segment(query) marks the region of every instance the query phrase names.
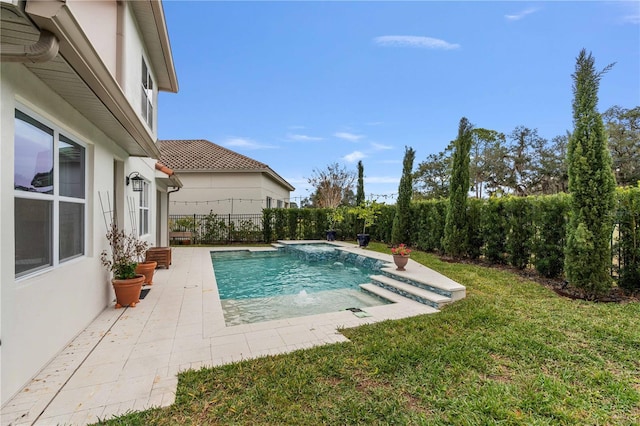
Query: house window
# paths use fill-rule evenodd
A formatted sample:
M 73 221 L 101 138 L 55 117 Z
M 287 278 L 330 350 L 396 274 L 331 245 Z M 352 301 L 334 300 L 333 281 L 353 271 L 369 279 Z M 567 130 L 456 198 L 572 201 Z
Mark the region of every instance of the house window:
M 149 128 L 153 129 L 153 81 L 150 73 L 144 58 L 142 58 L 142 88 L 142 103 L 141 108 L 142 116 L 146 123 L 148 124 Z
M 139 230 L 139 235 L 145 235 L 149 233 L 149 194 L 150 186 L 147 181 L 142 181 L 142 192 L 140 192 L 139 218 L 140 229 Z
M 272 206 L 272 198 L 270 197 L 266 197 L 266 208 L 271 208 Z
M 278 208 L 282 208 L 283 206 L 283 202 L 282 200 L 278 200 L 277 202 L 277 206 Z
M 20 110 L 15 110 L 14 162 L 15 252 L 15 276 L 20 277 L 50 267 L 54 267 L 67 260 L 84 255 L 85 249 L 85 215 L 86 195 L 85 148 L 61 133 L 60 129 L 45 124 Z

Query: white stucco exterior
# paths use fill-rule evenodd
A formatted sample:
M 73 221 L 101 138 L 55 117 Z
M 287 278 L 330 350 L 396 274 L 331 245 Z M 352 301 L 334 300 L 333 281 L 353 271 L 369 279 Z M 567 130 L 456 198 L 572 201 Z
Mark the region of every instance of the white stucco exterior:
M 272 207 L 289 207 L 290 191 L 269 177 L 266 173 L 256 172 L 181 172 L 180 177 L 184 187 L 170 197 L 170 214 L 174 215 L 191 214 L 208 214 L 212 212 L 216 214 L 259 214 L 267 205 L 267 196 L 271 199 Z
M 3 62 L 0 66 L 0 129 L 1 145 L 0 168 L 0 279 L 1 285 L 0 322 L 1 403 L 6 402 L 100 313 L 105 308 L 113 309 L 114 294 L 110 282 L 110 276 L 100 262 L 100 252 L 108 247 L 105 236 L 107 224 L 115 214 L 119 225 L 129 231 L 140 227 L 130 220 L 138 218 L 139 193 L 135 193 L 125 183 L 125 176 L 137 171 L 149 185 L 149 231 L 140 237 L 154 246 L 167 245 L 168 185 L 158 179 L 167 177 L 155 169 L 156 159 L 131 156 L 121 142 L 107 135 L 109 126 L 94 117 L 90 119 L 21 62 Z M 84 254 L 65 262 L 53 261 L 53 265 L 16 277 L 16 233 L 15 200 L 19 190 L 14 189 L 14 150 L 16 109 L 46 125 L 58 129 L 85 148 Z M 101 60 L 115 82 L 121 62 L 116 33 L 118 26 L 118 7 L 116 1 L 89 2 L 68 1 L 68 9 L 92 45 L 99 58 L 91 57 L 98 66 Z M 128 3 L 123 3 L 127 29 L 124 44 L 130 55 L 121 70 L 126 75 L 120 80 L 132 83 L 123 90 L 130 105 L 122 109 L 140 111 L 141 56 L 147 55 Z M 147 127 L 147 135 L 132 135 L 131 140 L 156 139 L 155 130 Z M 141 118 L 133 116 L 131 123 L 141 122 Z

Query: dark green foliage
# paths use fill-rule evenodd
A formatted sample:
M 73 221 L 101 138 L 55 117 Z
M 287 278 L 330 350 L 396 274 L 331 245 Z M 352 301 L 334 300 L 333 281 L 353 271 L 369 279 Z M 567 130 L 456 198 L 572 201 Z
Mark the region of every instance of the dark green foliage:
M 298 239 L 298 214 L 304 209 L 289 209 L 288 212 L 288 221 L 287 219 L 288 227 L 287 238 L 293 240 Z
M 550 278 L 561 276 L 564 264 L 564 249 L 566 233 L 566 227 L 569 204 L 569 200 L 567 194 L 559 194 L 555 195 L 535 198 L 534 205 L 534 222 L 536 223 L 537 233 L 533 247 L 534 263 L 536 269 L 542 276 Z
M 416 219 L 417 226 L 416 233 L 413 238 L 418 248 L 426 251 L 443 252 L 442 242 L 444 234 L 444 227 L 446 219 L 446 213 L 449 200 L 443 199 L 437 200 L 428 200 L 417 202 L 412 205 L 413 215 Z
M 363 166 L 362 161 L 358 161 L 358 177 L 357 184 L 356 201 L 355 199 L 356 205 L 360 205 L 365 201 L 364 182 L 364 170 Z
M 467 232 L 468 236 L 468 256 L 472 259 L 476 259 L 480 257 L 482 253 L 483 240 L 482 229 L 482 207 L 485 201 L 475 198 L 468 199 L 467 219 L 468 218 L 467 222 L 468 228 Z
M 371 227 L 370 232 L 371 238 L 376 241 L 389 243 L 391 240 L 392 227 L 396 213 L 396 207 L 394 206 L 383 205 L 378 216 L 377 216 L 375 224 Z
M 472 126 L 464 116 L 460 121 L 459 126 L 458 136 L 455 142 L 452 167 L 452 174 L 450 182 L 449 201 L 444 232 L 444 240 L 443 244 L 446 254 L 455 258 L 461 258 L 466 254 L 468 245 L 467 210 L 467 200 L 470 187 L 469 166 L 472 141 Z
M 533 242 L 534 229 L 533 222 L 533 207 L 531 199 L 522 197 L 510 197 L 505 199 L 506 203 L 505 205 L 508 218 L 509 229 L 506 242 L 507 257 L 509 264 L 519 269 L 523 269 L 528 266 L 531 255 L 531 249 Z
M 508 229 L 503 198 L 492 197 L 485 203 L 482 213 L 482 232 L 484 236 L 485 247 L 484 252 L 485 257 L 489 262 L 501 264 L 506 262 L 505 254 L 506 250 L 505 244 L 506 238 L 506 234 Z
M 263 210 L 262 225 L 263 241 L 270 244 L 273 240 L 273 229 L 272 227 L 274 215 L 275 214 L 274 209 L 267 208 Z
M 597 109 L 599 79 L 610 67 L 598 73 L 594 69 L 594 58 L 583 49 L 577 58 L 576 69 L 572 76 L 574 81 L 573 90 L 574 94 L 573 111 L 574 130 L 569 140 L 568 151 L 569 190 L 572 195 L 565 256 L 565 272 L 570 283 L 594 295 L 606 292 L 611 288 L 612 281 L 610 275 L 610 241 L 612 229 L 615 183 L 611 165 L 611 159 L 607 144 L 607 137 L 603 121 Z
M 391 244 L 411 244 L 411 240 L 412 228 L 410 206 L 413 190 L 413 164 L 415 157 L 415 151 L 409 147 L 405 147 L 405 153 L 403 161 L 403 170 L 399 185 L 398 194 L 398 198 L 396 204 L 396 213 L 393 222 L 391 237 Z
M 328 215 L 330 209 L 314 209 L 314 227 L 315 225 L 314 234 L 314 238 L 318 239 L 322 239 L 326 238 L 326 232 L 329 228 Z
M 619 225 L 618 232 L 618 248 L 617 253 L 620 264 L 619 271 L 619 285 L 623 288 L 633 291 L 640 290 L 640 184 L 634 188 L 628 188 L 618 191 L 618 197 L 619 201 L 618 214 Z
M 293 213 L 293 209 L 276 209 L 274 213 L 275 219 L 274 227 L 275 235 L 276 240 L 281 240 L 286 239 L 286 233 L 288 214 Z

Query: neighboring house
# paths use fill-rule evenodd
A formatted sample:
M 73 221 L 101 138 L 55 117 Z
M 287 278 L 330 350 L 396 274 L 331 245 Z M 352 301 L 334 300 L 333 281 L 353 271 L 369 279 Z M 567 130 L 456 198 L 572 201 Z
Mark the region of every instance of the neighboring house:
M 161 154 L 161 161 L 180 175 L 183 185 L 179 192 L 172 194 L 169 210 L 171 215 L 194 214 L 258 214 L 265 208 L 290 208 L 290 194 L 295 188 L 267 165 L 206 140 L 159 140 L 158 144 Z
M 0 0 L 1 105 L 0 112 L 0 225 L 1 333 L 0 337 L 1 403 L 6 402 L 113 301 L 109 275 L 100 262 L 100 252 L 108 247 L 105 235 L 109 223 L 114 219 L 124 229 L 157 246 L 168 245 L 168 193 L 181 183 L 169 168 L 157 163 L 160 153 L 157 147 L 157 91 L 177 92 L 178 86 L 161 0 L 103 1 L 59 0 L 53 1 Z M 142 192 L 133 192 L 126 177 L 142 177 Z

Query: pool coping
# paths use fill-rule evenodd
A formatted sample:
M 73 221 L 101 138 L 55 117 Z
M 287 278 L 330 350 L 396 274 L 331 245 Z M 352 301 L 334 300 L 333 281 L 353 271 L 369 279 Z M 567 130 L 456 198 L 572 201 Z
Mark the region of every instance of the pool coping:
M 377 322 L 439 312 L 433 308 L 408 299 L 400 302 L 365 308 L 371 316 L 360 318 L 349 311 L 337 312 L 226 327 L 219 300 L 211 258 L 211 250 L 273 250 L 273 248 L 233 247 L 173 247 L 172 262 L 170 269 L 157 269 L 150 293 L 134 308 L 114 309 L 113 305 L 108 306 L 28 383 L 23 389 L 1 407 L 2 425 L 37 425 L 66 424 L 83 425 L 131 411 L 171 405 L 175 400 L 179 371 L 219 366 L 248 359 L 281 354 L 326 344 L 349 342 L 339 330 Z M 336 242 L 339 247 L 392 262 L 390 255 L 366 251 L 352 244 Z M 416 274 L 431 271 L 416 262 L 410 262 L 409 269 Z

